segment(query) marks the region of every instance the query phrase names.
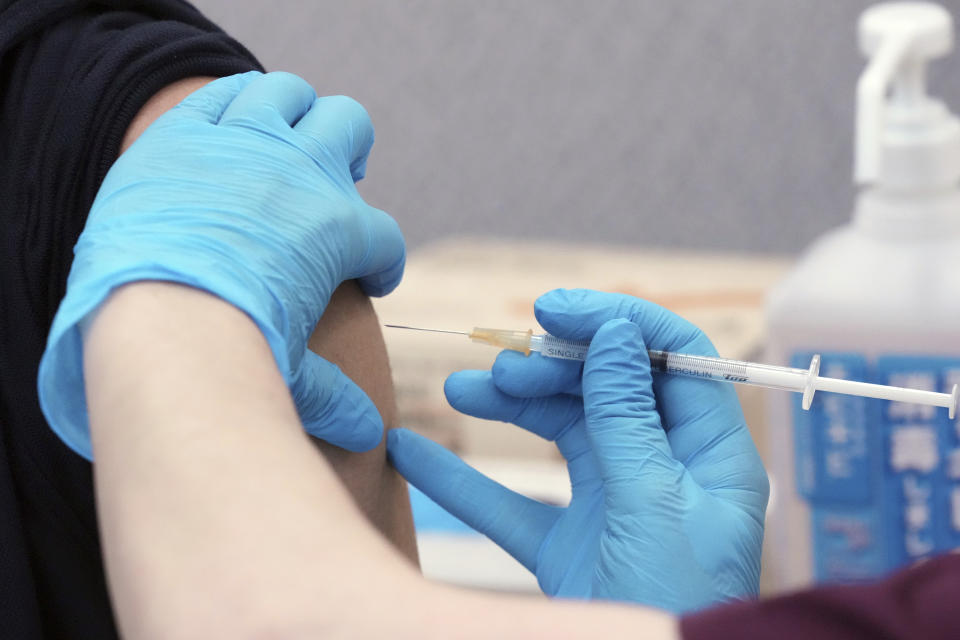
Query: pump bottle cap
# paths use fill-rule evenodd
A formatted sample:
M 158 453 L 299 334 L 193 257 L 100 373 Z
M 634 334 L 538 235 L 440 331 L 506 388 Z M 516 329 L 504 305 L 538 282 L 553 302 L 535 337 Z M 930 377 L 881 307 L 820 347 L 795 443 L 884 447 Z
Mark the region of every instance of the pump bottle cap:
M 960 178 L 960 122 L 941 102 L 926 95 L 925 78 L 927 61 L 947 54 L 953 47 L 953 29 L 950 14 L 938 5 L 921 2 L 896 2 L 873 6 L 862 14 L 859 24 L 860 48 L 870 61 L 858 84 L 857 105 L 857 136 L 855 154 L 855 177 L 858 184 L 877 184 L 888 188 L 908 190 L 944 188 L 955 185 Z

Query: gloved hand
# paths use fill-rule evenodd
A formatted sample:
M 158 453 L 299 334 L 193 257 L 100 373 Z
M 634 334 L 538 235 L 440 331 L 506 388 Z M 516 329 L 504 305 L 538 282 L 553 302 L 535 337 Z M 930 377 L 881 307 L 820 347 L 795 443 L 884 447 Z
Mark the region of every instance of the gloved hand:
M 265 334 L 278 367 L 290 387 L 307 431 L 349 450 L 367 450 L 382 438 L 383 423 L 372 401 L 334 365 L 307 350 L 306 344 L 334 289 L 343 281 L 357 278 L 365 293 L 383 296 L 397 285 L 403 273 L 405 251 L 402 236 L 393 218 L 363 202 L 353 183 L 363 176 L 374 133 L 366 110 L 345 96 L 319 98 L 306 82 L 292 74 L 251 72 L 214 81 L 159 118 L 116 162 L 104 180 L 77 245 L 65 297 L 57 312 L 40 366 L 38 385 L 41 405 L 50 425 L 68 445 L 85 457 L 92 458 L 82 372 L 82 327 L 115 287 L 138 280 L 167 280 L 207 290 L 245 311 Z
M 580 363 L 503 351 L 491 371 L 466 371 L 453 374 L 446 382 L 446 396 L 454 408 L 473 416 L 512 422 L 556 443 L 567 462 L 573 495 L 568 507 L 548 506 L 513 492 L 483 476 L 438 445 L 407 430 L 393 430 L 388 434 L 388 453 L 395 467 L 415 486 L 461 520 L 490 537 L 536 575 L 543 592 L 554 596 L 634 601 L 681 614 L 726 600 L 751 597 L 757 594 L 768 482 L 733 389 L 727 384 L 651 373 L 647 348 L 711 355 L 717 354 L 701 330 L 661 307 L 632 297 L 582 290 L 555 290 L 541 297 L 534 306 L 538 321 L 551 334 L 565 338 L 592 341 L 581 375 Z

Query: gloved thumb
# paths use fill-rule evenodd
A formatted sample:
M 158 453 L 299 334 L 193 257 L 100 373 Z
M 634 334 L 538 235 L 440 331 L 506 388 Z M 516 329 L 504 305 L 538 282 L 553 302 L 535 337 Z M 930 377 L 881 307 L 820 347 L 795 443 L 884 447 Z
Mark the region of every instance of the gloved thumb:
M 316 161 L 326 164 L 330 159 L 349 168 L 353 182 L 364 178 L 368 157 L 374 142 L 374 130 L 369 114 L 361 104 L 351 98 L 344 96 L 328 96 L 315 99 L 309 111 L 293 127 L 310 144 L 304 145 Z
M 355 452 L 367 451 L 377 446 L 382 438 L 384 428 L 382 419 L 375 405 L 365 392 L 341 371 L 337 366 L 308 350 L 293 378 L 291 390 L 299 415 L 307 432 L 336 446 Z
M 628 320 L 616 319 L 603 324 L 593 338 L 584 367 L 583 392 L 587 433 L 593 448 L 608 499 L 608 504 L 615 503 L 628 508 L 638 500 L 642 503 L 651 491 L 656 492 L 665 477 L 678 479 L 684 469 L 674 458 L 656 406 L 649 359 L 639 327 Z
M 165 122 L 177 119 L 191 119 L 212 124 L 216 124 L 235 98 L 249 85 L 264 74 L 256 70 L 217 79 L 205 85 L 188 96 L 172 109 L 161 116 L 158 122 Z

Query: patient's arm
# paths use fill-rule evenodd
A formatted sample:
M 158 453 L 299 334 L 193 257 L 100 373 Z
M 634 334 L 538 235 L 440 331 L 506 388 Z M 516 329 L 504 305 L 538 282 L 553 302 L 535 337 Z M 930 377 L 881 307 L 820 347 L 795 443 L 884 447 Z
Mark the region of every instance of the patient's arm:
M 322 445 L 327 461 L 310 446 L 264 337 L 246 315 L 221 300 L 194 289 L 166 283 L 142 282 L 119 288 L 104 305 L 85 336 L 84 363 L 94 448 L 96 487 L 108 577 L 120 627 L 126 637 L 148 638 L 267 637 L 583 637 L 676 638 L 676 621 L 660 612 L 607 605 L 564 603 L 469 592 L 427 582 L 361 518 L 356 505 L 409 556 L 414 552 L 404 485 L 386 466 L 383 449 L 356 456 Z M 377 321 L 367 301 L 352 283 L 345 283 L 336 294 L 309 345 L 336 363 L 368 391 L 390 425 L 395 418 L 388 368 Z M 150 106 L 160 113 L 203 82 L 190 81 L 162 94 Z M 131 126 L 131 138 L 146 128 L 140 120 Z
M 335 292 L 308 344 L 309 348 L 334 363 L 369 395 L 378 408 L 387 429 L 395 428 L 397 411 L 387 355 L 378 319 L 370 302 L 353 280 L 341 285 Z M 362 453 L 349 452 L 319 440 L 313 439 L 366 517 L 409 558 L 416 560 L 417 553 L 406 483 L 396 470 L 386 462 L 386 437 L 375 450 Z
M 308 345 L 312 350 L 334 363 L 369 395 L 376 405 L 387 429 L 396 427 L 396 405 L 387 356 L 379 324 L 372 305 L 352 280 L 340 286 L 334 294 Z M 330 463 L 362 512 L 404 555 L 416 562 L 417 553 L 406 485 L 401 476 L 386 462 L 385 438 L 376 449 L 363 453 L 351 453 L 318 440 L 313 440 Z M 172 84 L 160 91 L 147 102 L 130 125 L 123 140 L 121 152 L 126 150 L 156 118 L 214 78 L 201 77 L 185 79 Z
M 647 609 L 470 592 L 428 582 L 366 523 L 322 456 L 311 447 L 264 336 L 248 316 L 222 300 L 196 289 L 163 282 L 138 282 L 116 289 L 94 318 L 84 340 L 84 369 L 94 452 L 96 489 L 108 579 L 121 631 L 126 638 L 482 638 L 579 637 L 676 639 L 676 622 L 667 614 Z

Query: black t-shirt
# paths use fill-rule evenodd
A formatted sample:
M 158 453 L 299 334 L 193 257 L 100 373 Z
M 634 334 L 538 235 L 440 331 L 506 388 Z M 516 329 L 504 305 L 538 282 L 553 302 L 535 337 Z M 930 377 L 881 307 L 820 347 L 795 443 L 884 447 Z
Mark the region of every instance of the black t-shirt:
M 122 137 L 135 114 L 154 93 L 170 83 L 191 76 L 223 76 L 260 68 L 255 58 L 187 3 L 177 0 L 0 0 L 0 638 L 111 638 L 117 635 L 107 596 L 97 531 L 90 464 L 63 445 L 48 427 L 40 411 L 36 389 L 37 369 L 51 321 L 64 291 L 74 246 L 103 177 L 118 155 Z

